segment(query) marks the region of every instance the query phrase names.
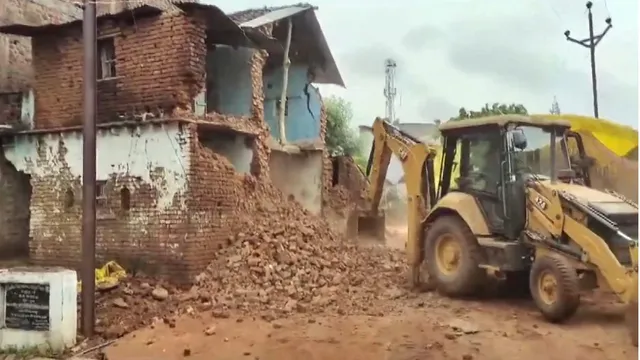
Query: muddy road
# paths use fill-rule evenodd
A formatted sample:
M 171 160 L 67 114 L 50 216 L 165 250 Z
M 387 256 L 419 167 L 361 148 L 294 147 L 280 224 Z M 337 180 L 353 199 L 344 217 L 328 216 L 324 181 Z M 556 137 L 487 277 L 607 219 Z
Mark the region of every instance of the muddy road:
M 167 359 L 209 359 L 316 360 L 347 359 L 351 360 L 476 359 L 498 360 L 502 359 L 537 360 L 541 358 L 564 360 L 637 359 L 638 351 L 631 344 L 623 322 L 623 308 L 608 297 L 587 298 L 574 318 L 568 324 L 556 325 L 546 323 L 540 316 L 530 300 L 496 299 L 465 301 L 447 299 L 433 293 L 417 293 L 405 292 L 389 299 L 394 310 L 386 313 L 376 313 L 369 316 L 360 315 L 322 316 L 299 313 L 286 318 L 265 321 L 259 318 L 231 314 L 228 318 L 213 317 L 211 313 L 196 313 L 184 315 L 169 325 L 158 319 L 154 325 L 128 335 L 104 350 L 107 358 L 120 360 Z M 404 247 L 404 226 L 389 226 L 387 234 L 389 246 L 400 249 Z
M 160 322 L 149 328 L 130 334 L 106 350 L 109 359 L 221 359 L 326 360 L 333 359 L 403 359 L 510 359 L 531 360 L 542 358 L 563 360 L 584 359 L 637 359 L 637 349 L 631 346 L 627 333 L 622 324 L 622 309 L 610 304 L 606 306 L 587 302 L 572 322 L 561 326 L 545 323 L 530 304 L 499 301 L 484 302 L 474 301 L 452 301 L 433 294 L 421 294 L 412 299 L 398 299 L 403 308 L 393 315 L 322 317 L 298 315 L 291 318 L 266 322 L 255 318 L 232 317 L 228 319 L 219 319 L 208 316 L 185 316 L 172 327 Z

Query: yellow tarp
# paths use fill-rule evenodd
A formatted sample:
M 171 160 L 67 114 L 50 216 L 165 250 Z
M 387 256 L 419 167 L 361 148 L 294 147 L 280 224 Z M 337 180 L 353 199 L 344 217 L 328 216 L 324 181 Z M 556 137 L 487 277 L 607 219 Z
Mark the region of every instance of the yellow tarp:
M 531 115 L 534 117 L 542 117 L 552 119 L 564 119 L 570 122 L 572 130 L 578 132 L 584 131 L 592 133 L 594 137 L 598 140 L 618 156 L 622 157 L 638 146 L 638 131 L 629 126 L 619 124 L 612 121 L 600 118 L 598 119 L 591 117 L 569 114 L 551 115 L 553 114 L 543 114 L 539 115 Z
M 124 268 L 114 261 L 109 261 L 102 267 L 95 270 L 95 282 L 97 290 L 106 290 L 117 287 L 121 279 L 125 278 L 127 274 Z M 77 286 L 79 294 L 81 291 L 81 282 L 79 281 Z

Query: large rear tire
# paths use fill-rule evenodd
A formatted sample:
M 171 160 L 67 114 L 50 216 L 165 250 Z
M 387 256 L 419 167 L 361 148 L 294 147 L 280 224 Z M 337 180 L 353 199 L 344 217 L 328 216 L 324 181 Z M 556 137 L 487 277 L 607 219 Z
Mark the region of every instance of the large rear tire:
M 438 290 L 447 296 L 456 297 L 474 295 L 483 287 L 487 276 L 485 270 L 479 267 L 482 257 L 482 250 L 475 237 L 463 220 L 456 216 L 448 215 L 438 218 L 428 226 L 425 238 L 425 258 L 428 271 Z
M 546 319 L 551 322 L 556 323 L 562 322 L 568 319 L 574 315 L 578 308 L 580 303 L 580 289 L 578 276 L 572 264 L 563 256 L 556 254 L 551 254 L 536 258 L 531 269 L 529 281 L 530 292 L 536 305 Z

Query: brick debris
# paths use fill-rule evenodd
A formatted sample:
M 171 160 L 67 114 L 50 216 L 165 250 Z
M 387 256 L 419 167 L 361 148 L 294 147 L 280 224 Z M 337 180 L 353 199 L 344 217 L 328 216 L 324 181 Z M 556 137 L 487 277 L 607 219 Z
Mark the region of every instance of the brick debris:
M 138 276 L 124 281 L 117 289 L 99 296 L 97 332 L 104 338 L 115 338 L 160 320 L 172 326 L 180 314 L 210 312 L 214 317 L 251 316 L 269 321 L 295 313 L 318 314 L 357 314 L 380 315 L 390 311 L 388 299 L 402 296 L 404 291 L 399 288 L 406 276 L 406 267 L 402 253 L 382 248 L 364 248 L 337 236 L 324 220 L 309 213 L 293 200 L 286 198 L 266 180 L 259 180 L 252 176 L 235 174 L 233 194 L 239 198 L 232 234 L 215 254 L 214 259 L 202 273 L 196 277 L 194 285 L 188 290 L 180 289 L 166 282 Z M 233 168 L 225 158 L 208 150 L 208 160 L 220 170 Z

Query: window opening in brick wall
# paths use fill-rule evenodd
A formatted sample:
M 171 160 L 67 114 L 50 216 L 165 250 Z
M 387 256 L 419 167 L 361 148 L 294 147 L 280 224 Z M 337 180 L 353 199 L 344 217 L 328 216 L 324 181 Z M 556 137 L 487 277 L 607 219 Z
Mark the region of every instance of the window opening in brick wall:
M 104 38 L 98 40 L 97 44 L 98 52 L 97 77 L 99 79 L 107 79 L 116 77 L 116 60 L 114 38 Z
M 96 184 L 96 205 L 99 206 L 106 206 L 106 199 L 107 201 L 106 193 L 106 181 L 97 181 Z
M 125 185 L 120 191 L 121 208 L 124 210 L 128 210 L 130 209 L 130 205 L 131 199 L 130 200 L 131 195 L 129 190 Z
M 75 196 L 73 190 L 70 188 L 68 188 L 65 193 L 64 203 L 65 207 L 65 208 L 69 209 L 72 208 L 75 202 Z

